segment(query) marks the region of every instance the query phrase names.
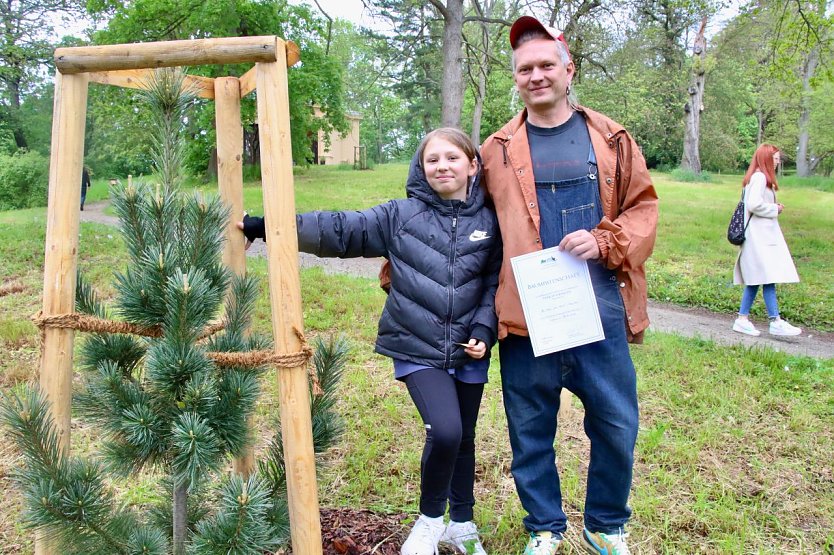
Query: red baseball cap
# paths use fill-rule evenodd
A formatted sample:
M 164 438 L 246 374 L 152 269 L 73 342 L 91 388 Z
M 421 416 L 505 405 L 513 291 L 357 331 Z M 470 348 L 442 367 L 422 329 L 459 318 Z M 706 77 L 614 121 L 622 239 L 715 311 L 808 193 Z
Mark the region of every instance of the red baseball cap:
M 561 42 L 564 46 L 570 58 L 570 53 L 569 48 L 563 33 L 552 27 L 546 26 L 532 16 L 522 16 L 515 21 L 510 29 L 509 38 L 511 47 L 515 49 L 518 38 L 526 31 L 537 30 L 544 32 L 555 40 Z

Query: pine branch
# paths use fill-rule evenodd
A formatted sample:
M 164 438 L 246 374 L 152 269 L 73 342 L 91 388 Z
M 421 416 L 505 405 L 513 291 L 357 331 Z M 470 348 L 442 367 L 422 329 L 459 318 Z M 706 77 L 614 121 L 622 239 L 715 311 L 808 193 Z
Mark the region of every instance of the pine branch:
M 282 539 L 271 525 L 267 524 L 267 515 L 272 506 L 269 485 L 261 478 L 254 474 L 245 480 L 237 475 L 232 475 L 221 489 L 218 512 L 211 518 L 198 523 L 192 546 L 193 552 L 198 555 L 258 555 L 276 550 Z
M 191 487 L 196 484 L 206 475 L 219 466 L 221 452 L 219 443 L 214 432 L 205 419 L 194 413 L 183 413 L 174 423 L 172 429 L 172 449 L 174 453 L 172 468 L 175 485 L 185 485 Z
M 25 463 L 15 476 L 16 481 L 24 486 L 27 509 L 26 520 L 28 526 L 42 530 L 61 545 L 63 553 L 126 553 L 128 532 L 142 529 L 134 515 L 115 507 L 111 491 L 104 487 L 100 468 L 79 458 L 64 457 L 59 443 L 57 430 L 49 410 L 49 404 L 37 389 L 24 388 L 20 394 L 3 395 L 0 404 L 0 419 L 6 424 L 23 455 Z
M 105 305 L 100 301 L 94 289 L 86 281 L 80 271 L 77 273 L 75 310 L 78 312 L 96 316 L 100 318 L 110 318 Z
M 311 393 L 311 414 L 313 433 L 314 453 L 321 454 L 334 445 L 343 432 L 343 425 L 340 417 L 334 409 L 336 399 L 335 394 L 344 369 L 348 348 L 347 342 L 343 338 L 329 340 L 326 344 L 318 337 L 314 344 L 313 362 L 323 393 L 317 397 Z M 258 462 L 259 473 L 269 482 L 273 498 L 277 500 L 286 497 L 286 469 L 280 430 L 280 422 L 276 422 L 276 432 L 267 448 L 265 459 Z

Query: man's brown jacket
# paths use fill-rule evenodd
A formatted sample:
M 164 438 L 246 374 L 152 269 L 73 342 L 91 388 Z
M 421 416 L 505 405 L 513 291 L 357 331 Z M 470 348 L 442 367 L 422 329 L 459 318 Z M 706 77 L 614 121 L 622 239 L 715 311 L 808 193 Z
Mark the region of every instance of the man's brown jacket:
M 605 116 L 580 106 L 577 110 L 585 117 L 597 160 L 600 195 L 604 217 L 591 232 L 597 240 L 601 256 L 598 262 L 616 271 L 626 311 L 628 336 L 630 341 L 639 343 L 649 323 L 647 312 L 647 290 L 644 263 L 652 252 L 656 235 L 658 199 L 641 152 L 633 139 L 622 126 Z M 528 113 L 524 110 L 484 142 L 481 151 L 484 167 L 485 187 L 495 206 L 503 238 L 503 258 L 495 304 L 499 322 L 498 335 L 501 340 L 508 334 L 528 335 L 510 258 L 542 249 L 540 234 L 540 220 L 529 144 L 525 124 Z

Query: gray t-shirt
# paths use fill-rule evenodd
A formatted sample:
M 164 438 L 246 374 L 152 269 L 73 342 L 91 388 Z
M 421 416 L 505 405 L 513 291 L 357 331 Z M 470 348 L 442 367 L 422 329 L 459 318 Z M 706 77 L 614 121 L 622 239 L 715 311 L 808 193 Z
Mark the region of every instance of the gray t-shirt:
M 574 112 L 568 121 L 556 127 L 548 128 L 538 127 L 526 121 L 526 125 L 535 181 L 537 186 L 550 185 L 555 182 L 582 177 L 588 175 L 588 161 L 591 143 L 588 129 L 583 116 L 578 112 Z

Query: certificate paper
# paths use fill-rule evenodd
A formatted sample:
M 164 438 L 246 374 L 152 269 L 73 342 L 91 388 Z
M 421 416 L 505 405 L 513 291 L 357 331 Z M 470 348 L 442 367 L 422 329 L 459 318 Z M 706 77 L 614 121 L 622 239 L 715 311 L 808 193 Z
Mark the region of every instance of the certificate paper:
M 605 339 L 590 276 L 586 262 L 554 247 L 515 257 L 511 261 L 534 353 L 536 357 Z

